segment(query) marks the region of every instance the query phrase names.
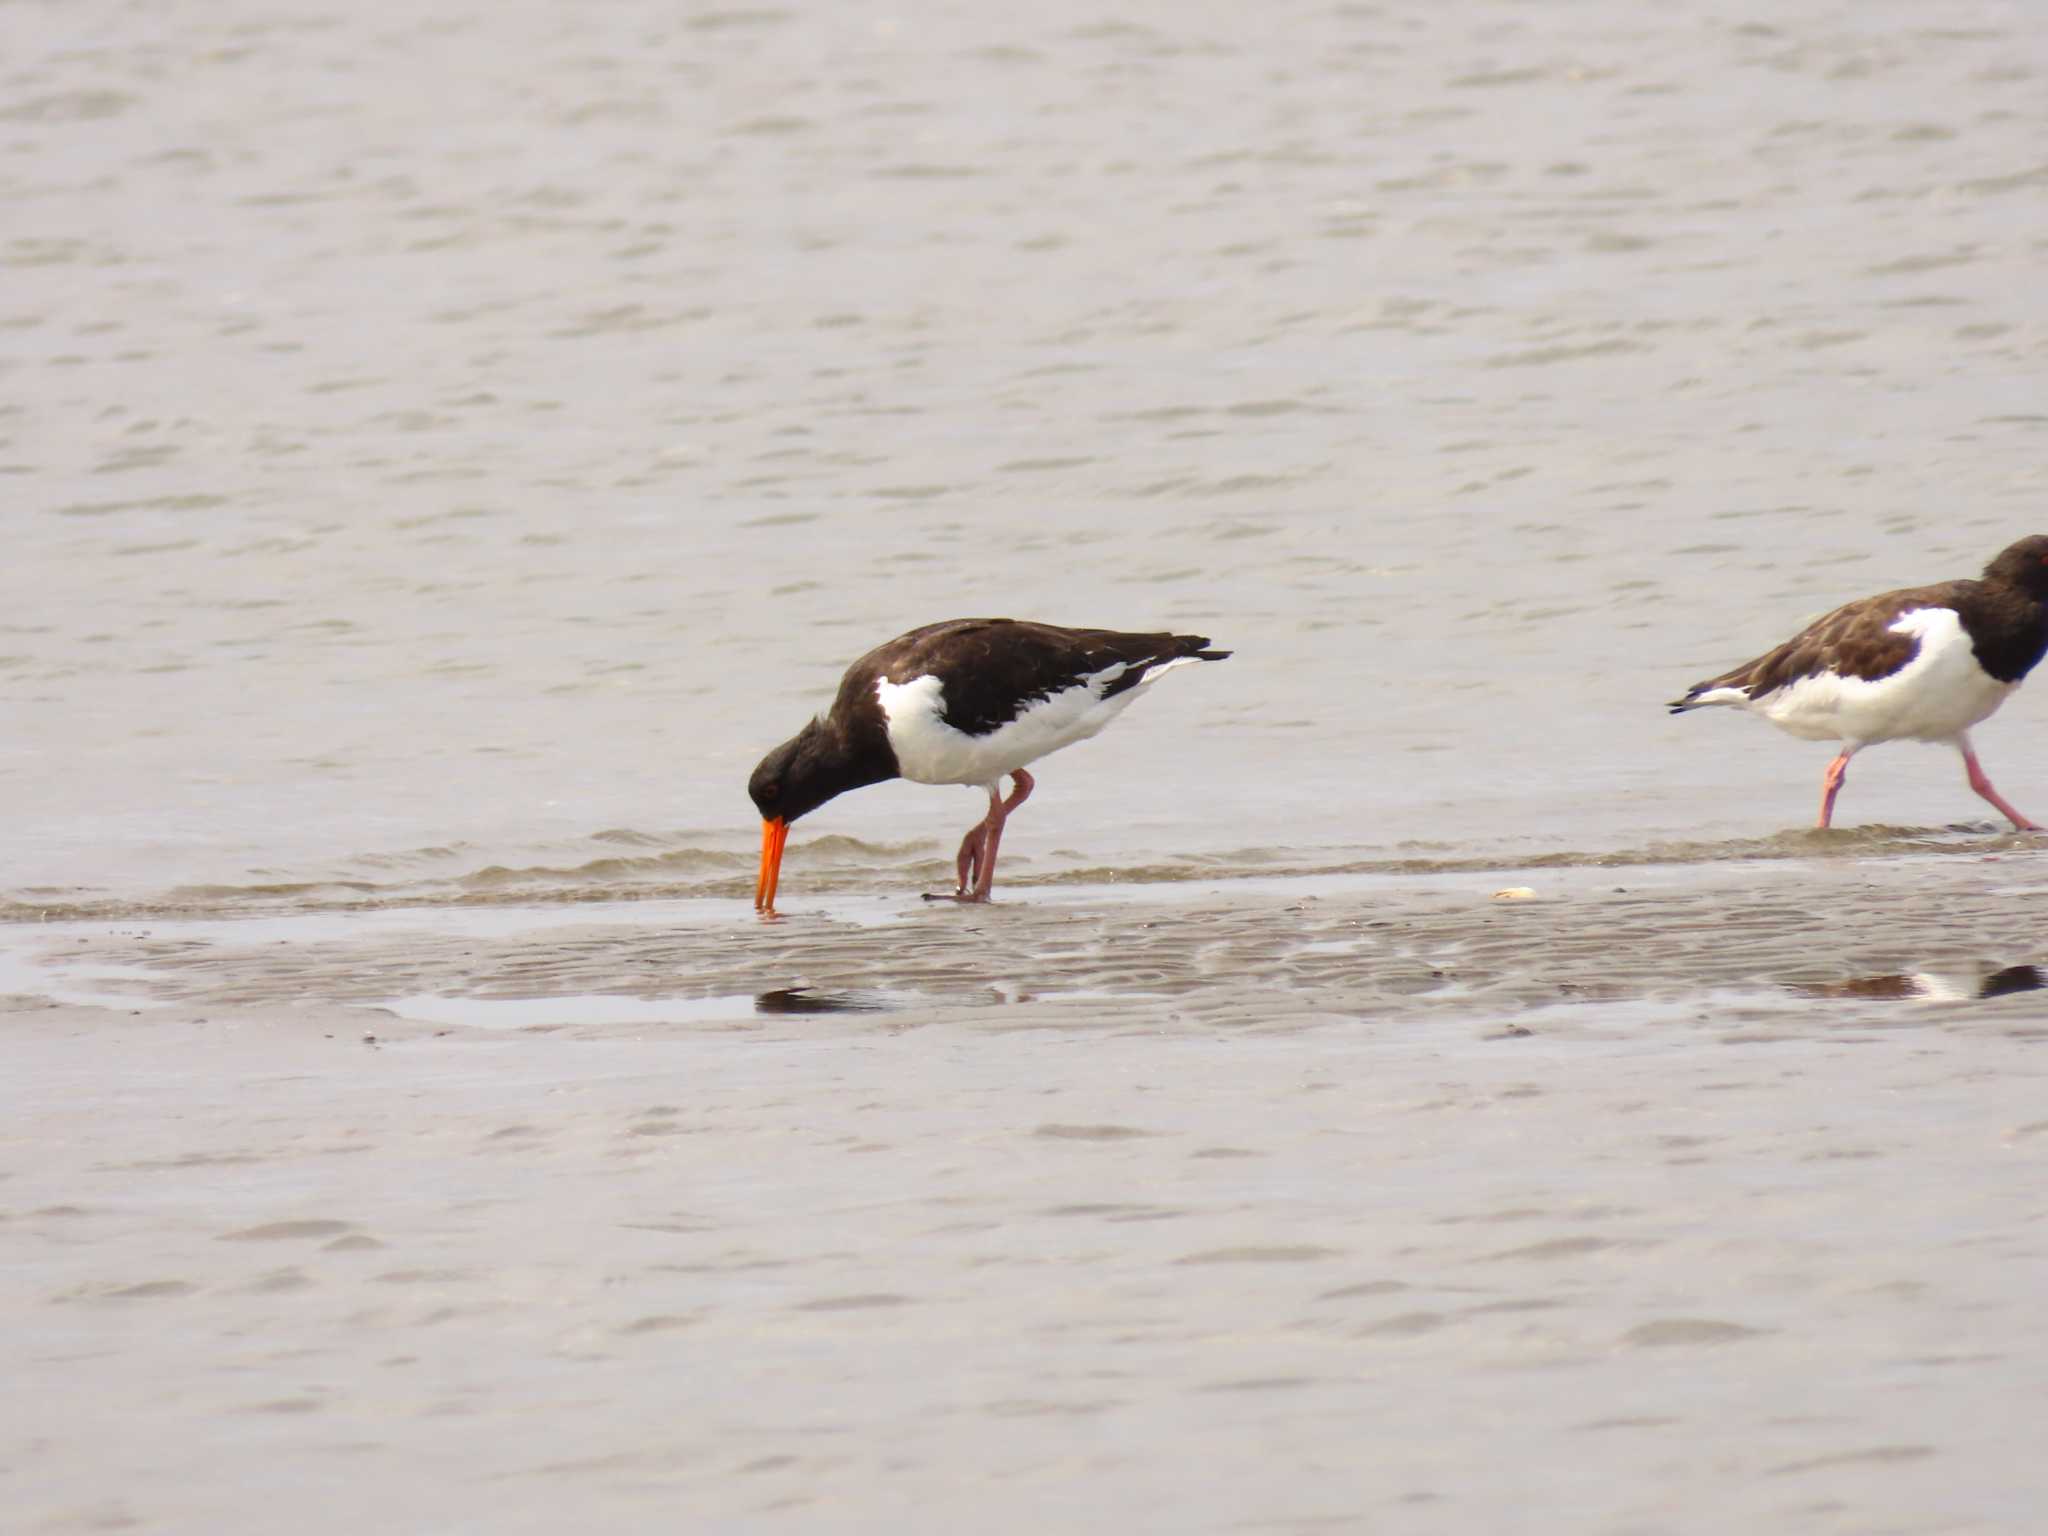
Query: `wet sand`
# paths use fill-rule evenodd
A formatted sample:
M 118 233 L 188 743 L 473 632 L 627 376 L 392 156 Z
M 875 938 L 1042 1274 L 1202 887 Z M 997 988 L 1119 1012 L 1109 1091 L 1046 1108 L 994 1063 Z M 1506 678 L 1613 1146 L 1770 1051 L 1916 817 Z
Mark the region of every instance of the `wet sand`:
M 2048 1155 L 2048 993 L 1976 998 L 1989 976 L 2040 960 L 2038 860 L 1998 848 L 1988 854 L 1556 871 L 1521 900 L 1472 875 L 1048 890 L 979 911 L 888 895 L 818 899 L 765 926 L 731 902 L 653 902 L 0 927 L 8 1067 L 6 1504 L 21 1531 L 246 1529 L 256 1510 L 291 1508 L 294 1528 L 560 1530 L 573 1523 L 730 1529 L 1538 1530 L 1563 1532 L 2023 1530 L 2048 1490 L 2034 1453 L 2043 1158 Z

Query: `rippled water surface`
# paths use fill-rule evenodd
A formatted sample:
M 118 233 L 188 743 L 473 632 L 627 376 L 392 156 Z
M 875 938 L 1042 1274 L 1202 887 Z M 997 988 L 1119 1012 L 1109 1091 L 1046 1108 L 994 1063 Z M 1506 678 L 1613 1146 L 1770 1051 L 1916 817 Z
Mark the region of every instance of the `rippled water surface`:
M 1831 835 L 1808 832 L 1827 752 L 1722 713 L 1671 719 L 1660 703 L 1851 595 L 1959 574 L 2048 521 L 2048 34 L 2019 0 L 1655 7 L 1562 3 L 862 7 L 26 0 L 0 7 L 0 594 L 0 1002 L 14 1042 L 0 1232 L 19 1236 L 0 1500 L 44 1529 L 238 1530 L 291 1495 L 311 1530 L 674 1524 L 808 1528 L 1369 1530 L 2018 1531 L 2047 1498 L 2028 1440 L 2039 1394 L 2041 844 L 1995 825 L 1947 750 L 1900 746 L 1859 757 Z M 1051 760 L 1006 839 L 996 908 L 927 907 L 978 800 L 898 783 L 847 796 L 796 829 L 775 924 L 752 919 L 751 764 L 825 702 L 852 657 L 918 622 L 980 613 L 1209 634 L 1233 659 L 1176 675 L 1102 737 Z M 2048 707 L 2024 690 L 1976 739 L 2004 794 L 2048 817 Z
M 1657 702 L 1857 591 L 1964 572 L 2044 520 L 2042 43 L 2023 6 L 1800 5 L 1694 14 L 1587 3 L 1129 12 L 511 6 L 342 11 L 136 4 L 7 7 L 4 441 L 11 528 L 0 676 L 10 717 L 0 787 L 12 809 L 6 888 L 154 896 L 179 886 L 438 882 L 752 856 L 745 770 L 823 701 L 853 655 L 916 622 L 972 612 L 1200 630 L 1237 649 L 1055 764 L 1004 851 L 1016 872 L 1393 854 L 1412 839 L 1491 856 L 1767 834 L 1809 819 L 1819 750 L 1722 716 L 1667 720 Z M 1859 764 L 1845 818 L 1924 826 L 1982 811 L 1947 754 L 1901 747 Z M 831 807 L 814 832 L 921 853 L 949 851 L 973 801 L 894 786 Z M 2021 806 L 2048 727 L 2025 698 L 1982 734 L 1986 760 Z

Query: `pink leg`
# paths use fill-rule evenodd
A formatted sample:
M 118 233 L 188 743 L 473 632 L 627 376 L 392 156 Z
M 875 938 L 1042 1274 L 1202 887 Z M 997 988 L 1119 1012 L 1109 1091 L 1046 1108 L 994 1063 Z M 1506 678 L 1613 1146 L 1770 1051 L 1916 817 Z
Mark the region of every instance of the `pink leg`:
M 1831 824 L 1832 810 L 1837 796 L 1846 776 L 1847 767 L 1855 749 L 1846 746 L 1829 765 L 1824 775 L 1823 786 L 1823 797 L 1817 827 L 1826 830 Z
M 975 878 L 977 866 L 986 837 L 987 823 L 986 819 L 969 829 L 962 840 L 956 860 L 958 894 L 964 894 Z
M 993 873 L 1003 827 L 1008 815 L 1029 796 L 1034 786 L 1032 776 L 1020 769 L 1013 774 L 1013 790 L 1007 799 L 1001 798 L 998 790 L 991 790 L 991 803 L 987 818 L 968 832 L 962 842 L 957 861 L 958 887 L 954 899 L 975 902 L 987 902 L 992 887 Z
M 1026 800 L 1035 787 L 1035 780 L 1025 771 L 1020 769 L 1011 775 L 1013 783 L 1012 794 L 1002 803 L 1005 816 L 1014 810 Z
M 1020 768 L 1012 775 L 1013 787 L 1010 795 L 993 807 L 980 857 L 978 878 L 972 900 L 988 901 L 992 889 L 993 876 L 1002 830 L 1009 814 L 1028 798 L 1034 787 L 1034 779 Z
M 2037 831 L 2042 829 L 2023 815 L 2000 796 L 1984 773 L 1976 756 L 1966 737 L 1958 737 L 1958 743 L 1965 763 L 1970 788 L 2012 821 L 2018 831 Z

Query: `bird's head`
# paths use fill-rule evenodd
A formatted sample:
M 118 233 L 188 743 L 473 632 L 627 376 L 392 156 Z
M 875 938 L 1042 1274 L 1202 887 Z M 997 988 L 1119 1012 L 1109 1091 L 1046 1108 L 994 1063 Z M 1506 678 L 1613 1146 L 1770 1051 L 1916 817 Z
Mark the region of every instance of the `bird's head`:
M 814 719 L 796 736 L 766 754 L 750 777 L 748 791 L 764 823 L 755 902 L 756 909 L 771 914 L 779 878 L 779 871 L 790 824 L 861 781 L 848 776 L 846 750 L 822 720 Z
M 821 721 L 813 720 L 799 733 L 764 756 L 749 778 L 748 793 L 764 821 L 793 822 L 830 800 L 846 786 L 836 781 L 841 758 Z
M 2048 602 L 2048 535 L 2038 534 L 2021 539 L 2004 550 L 1986 566 L 1985 579 L 2018 587 L 2039 602 Z

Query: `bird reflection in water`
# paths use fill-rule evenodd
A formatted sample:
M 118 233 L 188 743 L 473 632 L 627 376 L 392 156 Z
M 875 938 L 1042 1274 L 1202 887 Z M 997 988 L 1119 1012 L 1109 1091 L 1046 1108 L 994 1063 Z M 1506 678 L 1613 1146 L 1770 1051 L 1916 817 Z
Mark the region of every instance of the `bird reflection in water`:
M 874 993 L 816 991 L 806 987 L 790 987 L 765 991 L 755 996 L 754 1007 L 757 1014 L 823 1014 L 885 1011 L 892 1005 Z
M 2048 969 L 2023 963 L 1971 978 L 1930 973 L 1895 974 L 1816 984 L 1791 984 L 1789 989 L 1803 996 L 1825 998 L 1955 1000 L 1981 1000 L 2048 988 Z

